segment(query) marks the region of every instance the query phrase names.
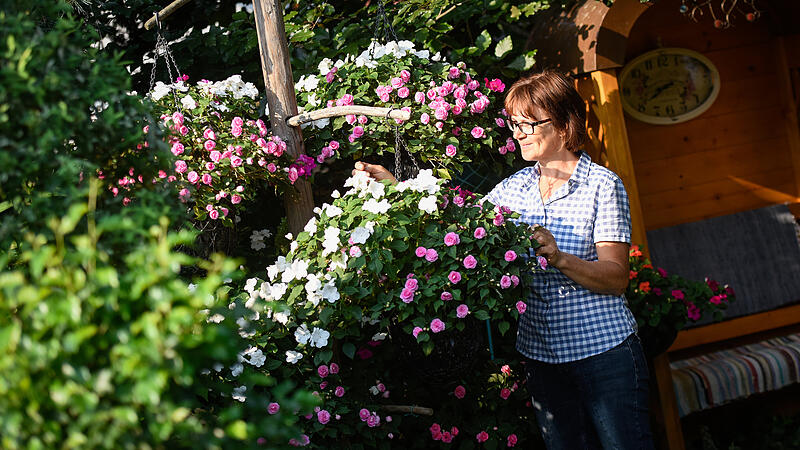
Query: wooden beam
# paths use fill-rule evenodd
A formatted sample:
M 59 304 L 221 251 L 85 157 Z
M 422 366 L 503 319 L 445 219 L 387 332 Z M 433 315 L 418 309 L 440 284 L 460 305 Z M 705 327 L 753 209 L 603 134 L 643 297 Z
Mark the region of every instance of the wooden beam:
M 622 179 L 627 191 L 630 205 L 632 224 L 632 242 L 644 247 L 645 253 L 648 249 L 639 192 L 632 159 L 616 73 L 616 69 L 597 70 L 591 74 L 595 96 L 595 102 L 593 109 L 599 120 L 603 129 L 602 138 L 610 168 Z
M 787 138 L 795 175 L 796 195 L 800 197 L 800 122 L 798 122 L 798 102 L 800 102 L 800 92 L 796 91 L 800 86 L 793 86 L 792 73 L 792 68 L 789 64 L 786 51 L 785 39 L 782 37 L 775 38 L 775 50 L 777 62 L 778 74 L 780 82 L 781 100 L 781 106 L 784 117 L 784 127 L 787 134 Z
M 336 106 L 307 112 L 288 118 L 287 123 L 291 126 L 298 126 L 302 124 L 325 118 L 345 116 L 346 115 L 363 115 L 367 116 L 406 120 L 410 120 L 410 112 L 394 108 L 365 106 L 361 105 L 351 105 L 349 106 Z
M 653 371 L 658 391 L 658 397 L 660 401 L 660 410 L 669 450 L 685 450 L 685 444 L 672 381 L 671 369 L 669 359 L 667 352 L 653 358 Z
M 254 0 L 254 9 L 263 75 L 271 125 L 273 133 L 283 139 L 287 144 L 287 152 L 293 159 L 305 153 L 300 128 L 290 126 L 285 122 L 288 117 L 297 115 L 297 106 L 287 41 L 284 24 L 281 0 Z M 288 226 L 291 233 L 297 235 L 313 215 L 314 203 L 310 184 L 301 178 L 296 181 L 293 189 L 288 189 L 284 195 Z
M 176 0 L 171 3 L 158 12 L 159 22 L 165 19 L 168 17 L 179 8 L 192 0 Z M 156 17 L 154 13 L 154 16 L 145 22 L 144 27 L 146 30 L 150 30 L 156 23 Z
M 675 341 L 667 352 L 672 352 L 701 345 L 714 343 L 734 338 L 771 330 L 800 323 L 800 304 L 798 304 L 760 313 L 754 314 L 681 331 Z

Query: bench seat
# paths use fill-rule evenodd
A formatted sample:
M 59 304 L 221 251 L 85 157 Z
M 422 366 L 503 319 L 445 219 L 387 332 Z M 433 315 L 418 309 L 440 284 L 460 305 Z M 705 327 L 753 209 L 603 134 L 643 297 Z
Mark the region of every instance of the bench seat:
M 682 417 L 694 412 L 704 410 L 755 394 L 776 390 L 800 381 L 800 332 L 747 345 L 743 345 L 690 358 L 670 362 L 673 387 L 676 394 L 678 413 Z

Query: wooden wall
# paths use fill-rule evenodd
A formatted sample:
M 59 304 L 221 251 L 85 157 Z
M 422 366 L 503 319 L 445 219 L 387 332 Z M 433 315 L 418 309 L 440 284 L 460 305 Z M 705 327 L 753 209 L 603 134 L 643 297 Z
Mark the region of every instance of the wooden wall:
M 635 24 L 628 39 L 626 61 L 658 47 L 681 47 L 698 51 L 710 59 L 720 71 L 721 90 L 713 106 L 697 118 L 680 124 L 661 126 L 649 125 L 626 116 L 626 124 L 646 229 L 659 228 L 788 201 L 798 197 L 797 152 L 795 141 L 797 128 L 796 115 L 789 111 L 795 103 L 787 100 L 786 69 L 780 70 L 787 54 L 794 54 L 800 41 L 794 37 L 783 39 L 783 45 L 770 28 L 770 21 L 764 18 L 750 24 L 740 16 L 731 29 L 715 30 L 708 19 L 696 24 L 679 13 L 680 0 L 661 0 L 644 13 Z M 789 60 L 789 65 L 798 66 L 798 60 Z

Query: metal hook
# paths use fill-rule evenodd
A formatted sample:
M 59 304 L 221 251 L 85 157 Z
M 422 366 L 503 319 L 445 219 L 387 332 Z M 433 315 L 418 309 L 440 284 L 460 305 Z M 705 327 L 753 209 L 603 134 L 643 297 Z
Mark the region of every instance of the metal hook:
M 159 13 L 157 10 L 154 14 L 155 22 L 157 29 L 158 32 L 162 31 L 161 30 L 161 26 L 159 18 Z

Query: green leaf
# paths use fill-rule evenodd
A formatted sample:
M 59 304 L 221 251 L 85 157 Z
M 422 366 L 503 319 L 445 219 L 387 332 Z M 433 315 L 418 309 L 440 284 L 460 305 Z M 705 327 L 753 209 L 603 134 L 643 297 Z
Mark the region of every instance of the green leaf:
M 531 51 L 524 54 L 520 55 L 516 58 L 509 64 L 505 67 L 521 71 L 528 70 L 535 64 L 535 60 L 534 56 L 536 51 Z
M 474 313 L 474 317 L 480 320 L 484 320 L 489 319 L 489 315 L 487 311 L 483 310 L 479 310 Z
M 319 366 L 319 365 L 327 363 L 331 360 L 332 355 L 332 351 L 330 350 L 325 350 L 320 352 L 314 356 L 314 361 L 315 365 Z
M 354 344 L 350 343 L 346 343 L 342 346 L 342 350 L 345 355 L 351 359 L 353 359 L 355 354 L 355 349 L 356 351 Z
M 227 427 L 226 432 L 229 436 L 239 440 L 243 440 L 247 438 L 247 427 L 246 423 L 242 420 L 237 420 L 232 423 Z
M 475 44 L 479 51 L 482 52 L 488 48 L 491 43 L 491 37 L 487 30 L 483 30 L 476 40 Z
M 501 335 L 505 335 L 505 334 L 510 328 L 510 323 L 506 321 L 501 321 L 498 325 L 498 330 L 500 331 Z
M 513 43 L 510 35 L 508 35 L 499 42 L 498 43 L 495 49 L 495 55 L 497 58 L 501 58 L 511 51 L 513 47 Z

